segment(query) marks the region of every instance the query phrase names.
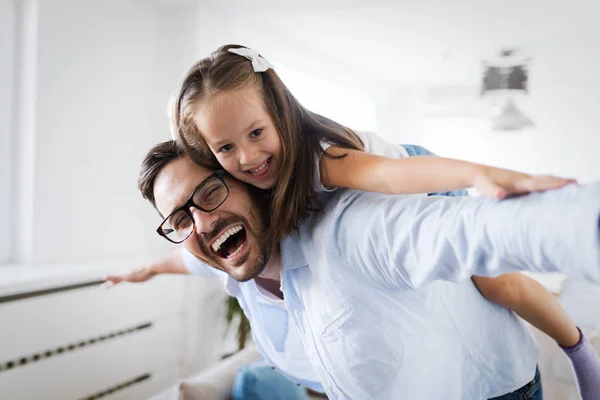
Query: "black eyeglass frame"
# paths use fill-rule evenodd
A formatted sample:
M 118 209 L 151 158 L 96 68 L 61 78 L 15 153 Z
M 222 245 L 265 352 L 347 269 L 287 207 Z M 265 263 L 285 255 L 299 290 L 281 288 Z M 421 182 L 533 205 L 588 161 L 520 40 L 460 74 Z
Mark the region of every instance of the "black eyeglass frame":
M 219 208 L 227 199 L 229 195 L 229 189 L 223 177 L 225 174 L 225 170 L 220 170 L 213 173 L 204 180 L 198 185 L 184 205 L 174 210 L 161 222 L 156 231 L 161 236 L 170 242 L 176 244 L 182 243 L 190 237 L 195 228 L 195 223 L 193 216 L 189 210 L 192 207 L 196 208 L 204 212 L 211 212 Z M 213 178 L 217 178 L 223 185 L 226 191 L 226 195 L 220 203 L 213 208 L 207 209 L 196 204 L 193 199 L 197 191 L 203 187 Z M 162 227 L 172 215 L 181 211 L 183 211 L 187 213 L 191 219 L 193 227 L 189 234 L 184 239 L 177 241 L 170 239 L 164 231 Z

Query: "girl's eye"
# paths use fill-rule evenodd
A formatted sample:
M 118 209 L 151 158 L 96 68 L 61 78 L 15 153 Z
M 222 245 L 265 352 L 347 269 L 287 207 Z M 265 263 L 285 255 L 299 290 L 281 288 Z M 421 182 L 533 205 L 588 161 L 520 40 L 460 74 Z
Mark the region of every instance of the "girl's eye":
M 252 137 L 250 138 L 255 138 L 260 136 L 262 134 L 263 130 L 261 129 L 257 129 L 253 131 L 252 131 L 250 135 Z
M 227 145 L 222 146 L 219 151 L 220 152 L 226 153 L 232 150 L 233 146 L 231 144 L 227 144 Z

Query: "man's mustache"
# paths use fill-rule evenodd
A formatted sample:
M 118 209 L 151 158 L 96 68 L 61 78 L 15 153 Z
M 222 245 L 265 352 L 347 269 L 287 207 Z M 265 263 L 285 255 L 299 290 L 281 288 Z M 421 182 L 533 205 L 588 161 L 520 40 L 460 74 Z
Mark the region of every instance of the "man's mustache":
M 243 218 L 231 216 L 218 220 L 211 231 L 201 234 L 202 241 L 206 244 L 214 239 L 226 228 L 231 225 L 235 223 L 240 223 L 245 224 L 245 220 Z

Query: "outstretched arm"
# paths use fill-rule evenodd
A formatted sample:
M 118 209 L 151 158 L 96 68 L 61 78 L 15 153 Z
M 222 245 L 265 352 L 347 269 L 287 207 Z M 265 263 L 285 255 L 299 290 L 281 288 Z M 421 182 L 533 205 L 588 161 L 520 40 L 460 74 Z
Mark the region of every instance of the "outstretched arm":
M 358 192 L 345 192 L 333 204 L 335 222 L 331 235 L 336 238 L 337 256 L 363 276 L 387 287 L 416 287 L 435 280 L 459 281 L 475 275 L 494 276 L 513 271 L 527 270 L 535 272 L 559 272 L 600 282 L 600 182 L 586 186 L 572 185 L 562 189 L 498 201 L 483 198 L 455 197 L 406 198 L 399 196 L 383 196 Z
M 138 283 L 147 281 L 157 275 L 164 274 L 180 274 L 207 275 L 211 276 L 215 275 L 214 269 L 206 265 L 190 253 L 185 248 L 177 248 L 165 256 L 155 260 L 148 264 L 133 270 L 127 273 L 116 275 L 109 275 L 105 277 L 104 287 L 109 287 L 122 282 Z
M 559 188 L 575 180 L 548 176 L 534 176 L 509 170 L 453 159 L 434 156 L 421 156 L 396 159 L 376 155 L 365 152 L 332 146 L 327 149 L 321 158 L 321 179 L 324 187 L 340 187 L 389 194 L 408 194 L 442 192 L 474 187 L 484 196 L 500 199 L 510 195 Z

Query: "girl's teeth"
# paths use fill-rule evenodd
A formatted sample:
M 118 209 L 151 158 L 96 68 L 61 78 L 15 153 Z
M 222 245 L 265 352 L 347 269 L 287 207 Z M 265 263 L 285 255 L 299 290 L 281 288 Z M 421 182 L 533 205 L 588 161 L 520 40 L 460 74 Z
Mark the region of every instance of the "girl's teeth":
M 270 161 L 271 160 L 266 160 L 260 167 L 250 170 L 247 171 L 251 173 L 252 174 L 259 174 L 263 172 L 268 168 Z

